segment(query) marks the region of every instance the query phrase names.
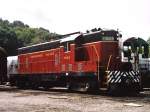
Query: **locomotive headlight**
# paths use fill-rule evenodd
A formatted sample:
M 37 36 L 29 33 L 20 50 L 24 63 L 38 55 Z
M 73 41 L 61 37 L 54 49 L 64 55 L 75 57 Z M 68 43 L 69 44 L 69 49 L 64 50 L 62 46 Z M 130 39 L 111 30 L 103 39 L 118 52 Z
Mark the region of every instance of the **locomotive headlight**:
M 117 55 L 116 59 L 120 59 L 119 55 L 118 57 Z

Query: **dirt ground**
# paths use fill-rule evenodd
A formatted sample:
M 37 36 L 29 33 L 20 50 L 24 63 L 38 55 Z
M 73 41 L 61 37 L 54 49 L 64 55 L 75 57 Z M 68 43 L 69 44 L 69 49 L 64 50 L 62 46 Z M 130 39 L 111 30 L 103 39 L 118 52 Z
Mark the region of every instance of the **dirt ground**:
M 135 96 L 115 97 L 107 96 L 106 94 L 102 94 L 100 93 L 96 95 L 89 94 L 76 92 L 69 92 L 65 89 L 61 88 L 57 89 L 51 89 L 47 91 L 41 90 L 20 90 L 16 88 L 12 88 L 5 86 L 0 86 L 0 112 L 150 112 L 150 93 L 149 91 L 143 92 L 139 95 Z

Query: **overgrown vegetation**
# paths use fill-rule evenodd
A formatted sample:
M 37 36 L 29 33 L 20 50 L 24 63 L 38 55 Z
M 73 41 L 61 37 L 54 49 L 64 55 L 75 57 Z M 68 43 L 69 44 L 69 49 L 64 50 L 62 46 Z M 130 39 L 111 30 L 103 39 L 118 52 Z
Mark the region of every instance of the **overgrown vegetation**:
M 49 32 L 49 30 L 42 28 L 32 28 L 20 21 L 15 21 L 11 23 L 7 20 L 0 19 L 0 47 L 3 47 L 7 52 L 9 57 L 11 55 L 15 55 L 17 54 L 17 50 L 16 50 L 17 48 L 25 46 L 34 44 L 48 41 L 60 38 L 58 34 Z

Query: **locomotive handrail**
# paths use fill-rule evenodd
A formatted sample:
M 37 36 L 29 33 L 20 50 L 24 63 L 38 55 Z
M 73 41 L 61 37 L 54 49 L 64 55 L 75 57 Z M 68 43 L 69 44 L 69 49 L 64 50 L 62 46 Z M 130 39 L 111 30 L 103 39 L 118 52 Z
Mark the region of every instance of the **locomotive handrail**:
M 91 45 L 93 46 L 97 57 L 98 65 L 98 71 L 97 69 L 98 77 L 98 82 L 100 80 L 99 73 L 100 73 L 99 70 L 99 64 L 100 60 L 99 59 L 100 57 L 96 48 L 95 45 Z
M 108 71 L 112 57 L 112 55 L 109 55 L 109 58 L 106 70 L 107 76 L 106 81 L 107 79 L 107 86 L 108 84 Z
M 110 64 L 110 60 L 111 62 L 112 55 L 110 55 L 109 58 L 106 71 L 108 71 Z

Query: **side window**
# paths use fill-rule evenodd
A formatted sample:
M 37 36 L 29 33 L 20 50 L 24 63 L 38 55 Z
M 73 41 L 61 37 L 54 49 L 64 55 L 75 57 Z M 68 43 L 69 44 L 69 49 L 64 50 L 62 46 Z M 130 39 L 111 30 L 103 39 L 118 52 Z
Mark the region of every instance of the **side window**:
M 76 37 L 75 44 L 75 61 L 88 61 L 89 59 L 89 57 L 88 48 L 84 46 L 84 42 L 85 42 L 84 38 L 81 36 L 77 38 Z
M 67 44 L 62 45 L 64 46 L 64 52 L 67 52 Z
M 89 55 L 86 47 L 82 46 L 78 47 L 76 47 L 75 50 L 75 61 L 88 61 L 89 59 Z
M 131 47 L 129 46 L 125 46 L 124 45 L 123 50 L 124 57 L 127 57 L 131 58 Z
M 77 46 L 76 44 L 75 51 L 75 61 L 83 61 L 85 56 L 84 57 L 84 52 L 82 47 L 77 47 Z
M 103 36 L 102 39 L 102 41 L 114 41 L 114 37 L 110 36 Z
M 70 51 L 70 43 L 68 42 L 64 42 L 66 43 L 63 43 L 64 48 L 64 52 Z

